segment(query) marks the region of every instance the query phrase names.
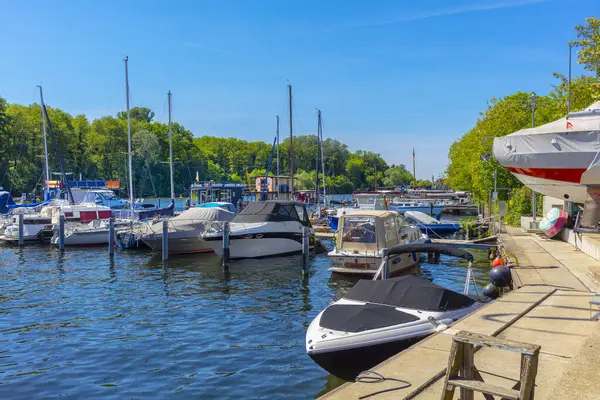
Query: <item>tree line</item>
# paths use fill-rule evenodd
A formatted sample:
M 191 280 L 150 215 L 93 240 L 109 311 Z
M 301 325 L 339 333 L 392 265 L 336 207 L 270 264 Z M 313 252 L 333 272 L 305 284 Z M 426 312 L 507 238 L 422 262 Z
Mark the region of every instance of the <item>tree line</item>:
M 119 179 L 124 193 L 128 190 L 127 141 L 127 124 L 125 111 L 113 116 L 104 116 L 91 121 L 84 115 L 72 115 L 63 110 L 46 105 L 66 173 L 72 173 L 68 180 L 89 179 Z M 248 183 L 248 177 L 265 174 L 273 143 L 207 136 L 197 137 L 181 124 L 172 123 L 175 192 L 185 195 L 198 174 L 199 181 Z M 16 195 L 43 191 L 44 177 L 44 158 L 41 109 L 39 104 L 23 105 L 9 103 L 0 96 L 0 186 Z M 390 165 L 377 153 L 361 150 L 352 153 L 345 143 L 329 138 L 322 143 L 325 156 L 326 184 L 330 193 L 350 193 L 355 190 L 372 189 L 376 187 L 394 187 L 413 183 L 412 174 L 402 165 Z M 144 106 L 130 109 L 132 134 L 134 190 L 136 196 L 170 196 L 169 173 L 169 150 L 168 125 L 154 120 L 154 112 Z M 293 146 L 296 189 L 315 189 L 317 141 L 317 135 L 294 136 Z M 288 159 L 289 137 L 280 143 L 280 169 L 282 176 L 289 173 Z M 60 171 L 56 155 L 48 135 L 49 166 L 52 172 Z M 276 155 L 273 156 L 271 174 L 275 174 Z M 427 181 L 418 181 L 421 186 L 432 185 Z M 55 175 L 51 179 L 59 180 L 61 176 Z
M 536 126 L 562 118 L 567 114 L 568 102 L 568 79 L 563 75 L 554 72 L 555 81 L 549 93 L 535 96 L 535 106 L 532 102 L 532 93 L 518 92 L 499 98 L 493 98 L 488 101 L 485 109 L 477 120 L 475 126 L 452 144 L 449 150 L 449 163 L 446 173 L 445 183 L 453 189 L 470 191 L 477 202 L 486 203 L 493 188 L 493 172 L 497 171 L 497 187 L 511 189 L 513 199 L 519 199 L 519 204 L 514 204 L 514 210 L 531 210 L 531 191 L 527 189 L 509 172 L 500 166 L 494 158 L 487 157 L 492 151 L 492 141 L 489 137 L 501 137 L 532 126 L 532 109 Z M 586 70 L 591 71 L 593 75 L 581 75 L 571 79 L 571 111 L 580 111 L 600 99 L 600 18 L 586 18 L 586 23 L 575 27 L 578 39 L 568 44 L 578 51 L 578 61 Z M 507 192 L 503 191 L 498 194 L 505 197 Z

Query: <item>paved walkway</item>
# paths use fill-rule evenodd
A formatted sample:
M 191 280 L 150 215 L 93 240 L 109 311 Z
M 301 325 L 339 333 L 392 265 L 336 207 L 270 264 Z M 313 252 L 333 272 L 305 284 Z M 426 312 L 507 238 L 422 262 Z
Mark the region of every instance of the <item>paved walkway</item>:
M 412 384 L 409 388 L 387 392 L 368 397 L 373 400 L 394 399 L 439 399 L 453 332 L 463 330 L 541 345 L 540 363 L 536 383 L 536 399 L 572 399 L 600 400 L 600 323 L 590 320 L 589 300 L 598 285 L 588 273 L 588 263 L 598 262 L 576 251 L 568 244 L 540 238 L 534 235 L 525 235 L 518 231 L 509 230 L 501 239 L 506 250 L 518 257 L 519 267 L 516 272 L 520 287 L 455 324 L 452 328 L 428 338 L 377 366 L 374 370 L 386 377 L 406 380 Z M 490 349 L 483 349 L 476 353 L 475 363 L 486 382 L 510 387 L 518 380 L 520 357 L 515 353 Z M 356 399 L 384 389 L 391 389 L 398 386 L 394 381 L 373 384 L 359 383 L 347 384 L 325 395 L 323 399 Z M 476 399 L 484 397 L 476 395 Z

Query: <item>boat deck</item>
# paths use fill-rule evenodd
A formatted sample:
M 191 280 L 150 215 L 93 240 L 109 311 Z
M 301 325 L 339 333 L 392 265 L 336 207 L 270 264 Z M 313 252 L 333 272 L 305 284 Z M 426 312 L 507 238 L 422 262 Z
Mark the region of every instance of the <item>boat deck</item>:
M 512 271 L 520 287 L 475 312 L 445 331 L 435 334 L 379 365 L 373 369 L 387 378 L 401 379 L 410 382 L 410 387 L 377 394 L 373 399 L 440 399 L 453 333 L 460 329 L 497 337 L 542 345 L 535 391 L 536 399 L 560 399 L 564 398 L 599 399 L 597 377 L 600 370 L 600 322 L 592 321 L 589 302 L 600 286 L 588 272 L 588 265 L 598 261 L 574 250 L 568 243 L 544 239 L 509 229 L 508 234 L 501 234 L 499 238 L 503 249 L 517 256 L 520 266 Z M 475 363 L 486 382 L 511 388 L 519 378 L 520 354 L 486 348 L 476 353 Z M 402 386 L 398 382 L 387 381 L 380 383 L 348 383 L 324 395 L 321 399 L 356 399 L 383 390 Z M 484 397 L 476 394 L 475 399 Z

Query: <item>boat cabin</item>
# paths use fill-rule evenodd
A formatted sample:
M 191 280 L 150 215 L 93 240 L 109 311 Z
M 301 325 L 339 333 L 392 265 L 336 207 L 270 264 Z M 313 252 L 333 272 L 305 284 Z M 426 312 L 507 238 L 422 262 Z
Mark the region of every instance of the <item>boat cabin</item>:
M 376 192 L 361 192 L 359 193 L 354 193 L 354 200 L 359 208 L 365 210 L 388 210 L 388 204 L 384 194 Z
M 261 201 L 251 202 L 231 221 L 234 223 L 254 223 L 277 222 L 298 222 L 304 226 L 311 227 L 310 222 L 305 204 L 291 201 L 285 201 L 272 200 L 268 201 Z
M 362 253 L 368 253 L 379 254 L 383 248 L 391 248 L 407 238 L 403 237 L 402 230 L 407 227 L 407 223 L 403 216 L 396 212 L 392 211 L 370 210 L 356 210 L 343 215 L 338 224 L 339 228 L 336 234 L 336 246 L 338 251 L 346 251 L 357 254 Z
M 244 201 L 244 197 L 248 190 L 246 185 L 238 183 L 216 183 L 212 181 L 195 183 L 190 186 L 190 207 L 194 207 L 197 205 L 212 202 L 221 202 L 230 203 L 237 206 L 239 200 Z

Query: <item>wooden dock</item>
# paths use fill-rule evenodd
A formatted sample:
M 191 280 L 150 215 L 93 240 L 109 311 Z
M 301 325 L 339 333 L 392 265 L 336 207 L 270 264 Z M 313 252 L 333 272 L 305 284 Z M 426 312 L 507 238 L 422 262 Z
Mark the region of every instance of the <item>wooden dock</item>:
M 469 249 L 491 249 L 497 247 L 496 240 L 497 242 L 497 236 L 491 236 L 489 237 L 480 239 L 468 240 L 442 239 L 432 239 L 432 243 L 444 244 L 449 245 L 460 248 Z
M 499 235 L 501 250 L 517 256 L 519 264 L 513 271 L 518 288 L 475 312 L 446 330 L 431 336 L 373 369 L 387 378 L 401 379 L 410 383 L 410 387 L 398 389 L 399 383 L 387 380 L 377 383 L 348 383 L 324 395 L 322 399 L 359 399 L 387 389 L 391 389 L 368 398 L 374 400 L 397 399 L 440 399 L 453 336 L 459 329 L 504 339 L 541 345 L 535 391 L 535 399 L 599 399 L 598 377 L 600 373 L 600 323 L 591 319 L 589 302 L 600 285 L 589 273 L 589 265 L 598 265 L 598 261 L 578 252 L 570 245 L 560 241 L 544 239 L 509 229 L 509 233 Z M 485 348 L 475 353 L 475 363 L 485 381 L 494 385 L 510 388 L 520 379 L 520 354 Z

